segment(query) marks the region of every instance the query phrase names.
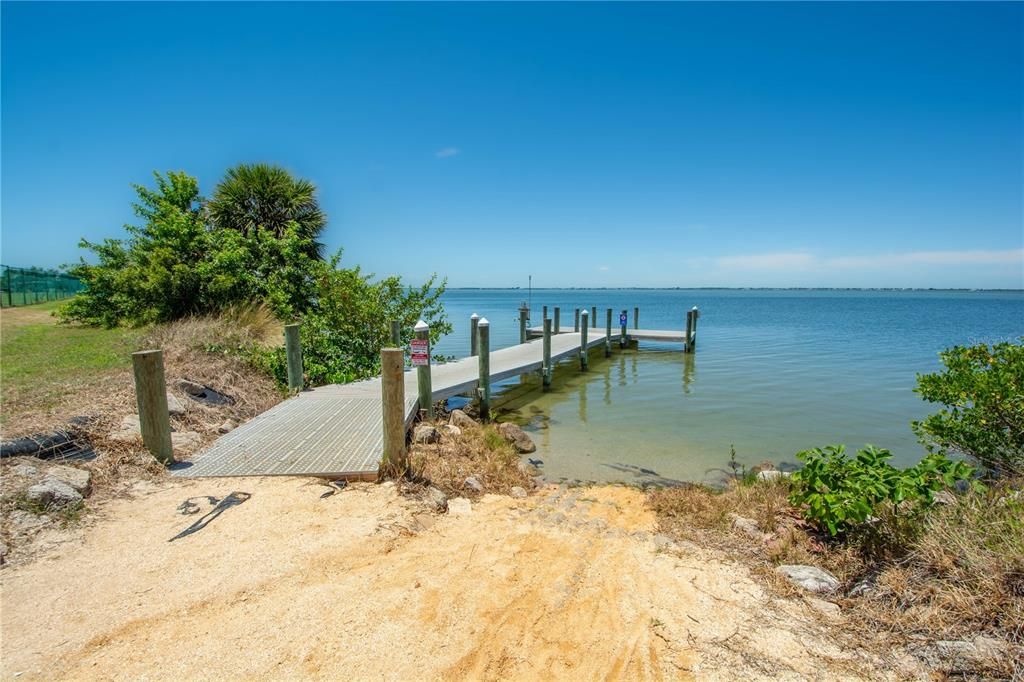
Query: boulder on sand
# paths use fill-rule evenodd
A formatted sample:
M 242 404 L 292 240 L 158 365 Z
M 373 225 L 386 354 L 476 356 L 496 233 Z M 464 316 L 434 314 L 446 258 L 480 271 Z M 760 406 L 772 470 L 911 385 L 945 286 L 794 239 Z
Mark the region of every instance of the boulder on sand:
M 838 579 L 830 573 L 817 567 L 806 565 L 780 565 L 775 570 L 795 585 L 812 592 L 821 593 L 835 591 L 840 585 Z

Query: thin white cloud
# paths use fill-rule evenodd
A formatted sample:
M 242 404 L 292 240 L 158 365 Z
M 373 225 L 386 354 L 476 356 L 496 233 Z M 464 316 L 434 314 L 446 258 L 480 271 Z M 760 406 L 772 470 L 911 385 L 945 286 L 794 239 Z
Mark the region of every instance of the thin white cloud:
M 453 147 L 444 147 L 435 152 L 435 158 L 447 158 L 456 156 L 460 153 L 460 149 Z
M 598 270 L 604 272 L 609 271 L 609 269 L 610 269 L 608 265 L 602 265 L 598 267 Z

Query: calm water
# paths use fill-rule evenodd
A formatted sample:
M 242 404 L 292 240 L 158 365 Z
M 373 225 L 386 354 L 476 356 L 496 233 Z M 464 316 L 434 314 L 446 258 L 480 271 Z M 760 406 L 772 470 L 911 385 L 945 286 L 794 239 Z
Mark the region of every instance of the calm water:
M 563 324 L 572 324 L 573 308 L 597 305 L 599 324 L 604 324 L 606 308 L 628 309 L 632 326 L 633 307 L 639 305 L 642 328 L 683 329 L 686 310 L 697 304 L 701 310 L 697 354 L 685 356 L 678 345 L 641 343 L 640 350 L 592 355 L 590 372 L 580 374 L 576 363 L 565 362 L 557 369 L 553 391 L 543 392 L 534 376 L 503 383 L 496 406 L 531 431 L 548 479 L 719 481 L 733 444 L 740 462 L 793 462 L 797 450 L 841 441 L 852 447 L 870 443 L 893 450 L 895 463 L 912 464 L 924 453 L 910 429 L 910 422 L 934 410 L 914 394 L 915 374 L 939 369 L 938 351 L 951 345 L 1014 339 L 1024 335 L 1024 294 L 1017 292 L 862 292 L 591 290 L 533 290 L 532 323 L 540 324 L 542 305 L 561 306 Z M 473 311 L 491 320 L 492 350 L 518 343 L 518 306 L 527 296 L 526 290 L 455 290 L 445 293 L 445 307 L 455 330 L 436 347 L 439 353 L 463 357 L 469 353 L 469 318 Z

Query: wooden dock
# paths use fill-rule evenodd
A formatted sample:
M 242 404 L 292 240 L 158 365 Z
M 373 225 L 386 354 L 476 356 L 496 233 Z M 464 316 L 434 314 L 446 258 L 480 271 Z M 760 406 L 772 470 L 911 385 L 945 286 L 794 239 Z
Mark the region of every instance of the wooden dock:
M 550 369 L 566 358 L 578 358 L 582 367 L 586 369 L 588 353 L 581 353 L 582 344 L 589 350 L 598 347 L 610 349 L 630 341 L 682 342 L 684 352 L 694 352 L 697 310 L 688 311 L 686 331 L 611 328 L 610 344 L 605 342 L 611 319 L 609 312 L 604 329 L 561 327 L 544 340 L 544 327 L 527 327 L 528 310 L 520 309 L 520 344 L 500 350 L 488 352 L 489 324 L 475 316 L 471 319 L 475 342 L 479 341 L 484 362 L 474 355 L 449 363 L 430 365 L 421 382 L 416 371 L 400 372 L 401 355 L 385 386 L 380 378 L 342 385 L 328 385 L 301 392 L 228 433 L 192 461 L 172 464 L 172 475 L 183 477 L 306 475 L 352 479 L 377 479 L 385 447 L 383 389 L 396 398 L 389 404 L 388 435 L 403 450 L 404 434 L 421 408 L 419 396 L 430 395 L 430 403 L 453 396 L 476 393 L 484 376 L 488 378 L 481 392 L 481 413 L 489 409 L 490 383 L 541 370 L 545 387 L 550 383 L 550 371 L 545 373 L 545 344 L 550 343 Z M 298 347 L 298 327 L 289 327 L 289 383 L 301 382 L 301 358 Z M 158 398 L 163 397 L 162 360 L 159 377 L 147 390 Z M 398 387 L 404 383 L 404 430 L 397 409 Z M 169 422 L 160 442 L 170 451 Z M 166 407 L 148 410 L 166 422 Z M 416 326 L 420 339 L 426 339 L 426 327 Z M 576 320 L 588 321 L 587 311 L 582 311 Z
M 181 477 L 284 475 L 311 475 L 353 479 L 376 479 L 383 446 L 381 380 L 377 378 L 343 385 L 329 385 L 304 391 L 261 414 L 222 437 L 210 449 L 196 455 L 195 461 L 172 466 L 172 474 Z M 454 362 L 432 365 L 432 395 L 434 401 L 476 390 L 479 377 L 478 358 L 472 356 Z M 542 363 L 542 342 L 538 339 L 490 353 L 490 378 L 496 381 L 540 370 Z M 552 362 L 579 355 L 582 335 L 570 331 L 552 337 Z M 411 423 L 418 411 L 416 371 L 407 371 L 404 376 L 406 423 Z M 588 329 L 588 350 L 604 344 L 604 332 Z

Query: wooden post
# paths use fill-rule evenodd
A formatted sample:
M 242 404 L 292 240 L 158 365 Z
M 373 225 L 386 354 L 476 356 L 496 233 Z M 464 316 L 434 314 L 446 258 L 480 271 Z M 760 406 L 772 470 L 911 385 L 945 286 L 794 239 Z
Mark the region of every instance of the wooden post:
M 158 461 L 166 465 L 172 464 L 174 460 L 163 362 L 161 350 L 144 350 L 132 354 L 132 359 L 141 434 L 146 447 Z
M 527 342 L 527 319 L 528 319 L 530 310 L 524 304 L 519 310 L 519 321 L 520 339 L 519 343 L 523 344 Z
M 489 321 L 485 318 L 479 319 L 478 330 L 479 371 L 478 390 L 480 407 L 479 412 L 480 419 L 485 422 L 489 420 L 490 396 L 491 398 L 489 368 Z
M 427 340 L 427 350 L 428 364 L 417 366 L 417 378 L 419 409 L 425 411 L 428 419 L 434 419 L 434 407 L 432 397 L 432 385 L 430 359 L 429 327 L 425 321 L 420 320 L 414 328 L 415 336 L 418 340 Z
M 554 307 L 553 330 L 554 334 L 560 334 L 560 307 Z
M 546 389 L 550 387 L 552 379 L 553 369 L 551 365 L 551 340 L 552 320 L 545 318 L 543 321 L 543 355 L 542 378 L 542 386 Z
M 582 317 L 580 326 L 581 338 L 580 361 L 581 370 L 586 371 L 588 367 L 588 350 L 587 346 L 588 338 L 588 311 L 584 308 L 581 314 Z
M 290 391 L 301 391 L 304 385 L 300 333 L 300 324 L 291 324 L 284 327 L 288 387 Z
M 688 353 L 694 353 L 696 344 L 697 321 L 700 315 L 698 309 L 695 305 L 688 313 L 688 327 L 689 331 L 688 336 Z
M 401 338 L 401 325 L 399 320 L 392 320 L 390 323 L 391 342 L 393 347 L 402 347 Z
M 634 329 L 639 329 L 639 309 L 638 307 L 634 307 Z
M 609 307 L 607 310 L 606 325 L 605 352 L 605 356 L 606 358 L 611 356 L 611 344 L 612 322 L 613 310 Z
M 544 305 L 542 309 L 542 321 L 548 319 L 548 306 Z
M 382 400 L 383 456 L 382 469 L 393 475 L 402 475 L 407 467 L 404 382 L 403 373 L 405 361 L 405 351 L 400 348 L 383 348 L 381 352 L 381 382 Z
M 580 328 L 580 309 L 576 307 L 574 317 L 574 332 L 579 334 Z
M 478 356 L 478 331 L 479 316 L 475 313 L 473 313 L 470 318 L 470 356 Z
M 597 307 L 592 305 L 591 312 L 591 316 L 590 318 L 592 326 L 595 330 L 597 327 Z
M 627 344 L 627 323 L 624 319 L 620 319 L 620 348 L 625 348 Z M 621 314 L 621 318 L 625 318 L 627 311 L 622 309 Z

